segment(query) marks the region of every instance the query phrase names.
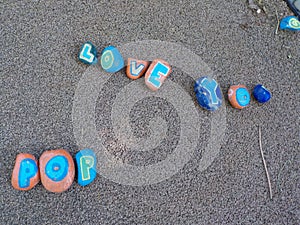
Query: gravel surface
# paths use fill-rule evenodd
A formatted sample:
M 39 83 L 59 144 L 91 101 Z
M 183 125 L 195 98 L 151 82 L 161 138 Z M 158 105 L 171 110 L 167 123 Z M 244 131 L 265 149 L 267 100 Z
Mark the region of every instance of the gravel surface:
M 1 3 L 1 50 L 0 57 L 1 83 L 0 180 L 0 224 L 293 224 L 300 224 L 299 117 L 299 80 L 300 62 L 299 33 L 280 31 L 275 35 L 276 23 L 276 8 L 280 18 L 291 13 L 282 0 L 263 0 L 266 12 L 257 13 L 248 8 L 247 1 L 210 0 L 192 1 L 124 1 L 18 1 L 6 0 Z M 232 109 L 225 97 L 226 119 L 226 130 L 219 154 L 205 171 L 198 170 L 202 155 L 201 145 L 206 144 L 212 124 L 202 122 L 198 148 L 193 153 L 193 157 L 184 167 L 171 177 L 158 183 L 144 186 L 135 186 L 116 183 L 100 174 L 93 183 L 86 187 L 80 187 L 75 181 L 68 191 L 58 194 L 47 192 L 40 183 L 32 190 L 24 192 L 14 190 L 10 181 L 16 155 L 21 152 L 32 153 L 38 158 L 44 150 L 60 148 L 67 149 L 74 157 L 79 148 L 73 133 L 72 114 L 73 101 L 77 86 L 88 67 L 78 61 L 77 56 L 80 47 L 87 39 L 94 43 L 99 51 L 109 44 L 120 46 L 129 42 L 145 40 L 159 40 L 178 44 L 197 54 L 211 69 L 222 88 L 224 96 L 230 84 L 246 84 L 251 91 L 257 83 L 261 83 L 271 90 L 273 97 L 267 104 L 261 105 L 253 100 L 248 108 L 241 110 Z M 132 119 L 131 124 L 136 136 L 146 139 L 151 133 L 151 113 L 158 112 L 163 124 L 168 124 L 168 131 L 161 129 L 166 137 L 156 150 L 142 152 L 138 154 L 123 148 L 113 136 L 108 109 L 113 102 L 114 93 L 129 82 L 123 70 L 107 83 L 106 89 L 100 90 L 96 108 L 96 127 L 103 135 L 104 145 L 115 158 L 134 165 L 146 165 L 159 162 L 172 153 L 178 142 L 180 134 L 180 111 L 176 111 L 171 104 L 163 99 L 150 98 L 139 101 L 130 112 Z M 184 71 L 175 66 L 169 80 L 179 83 L 193 96 L 192 81 Z M 267 181 L 259 150 L 258 125 L 261 126 L 263 148 L 271 179 L 274 197 L 270 201 Z M 211 114 L 195 106 L 201 118 L 211 118 Z M 186 57 L 181 60 L 190 61 Z

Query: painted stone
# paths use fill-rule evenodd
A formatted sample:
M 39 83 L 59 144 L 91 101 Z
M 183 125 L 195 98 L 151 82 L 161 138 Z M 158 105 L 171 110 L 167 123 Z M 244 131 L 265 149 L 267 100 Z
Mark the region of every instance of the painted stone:
M 255 86 L 253 91 L 252 93 L 254 97 L 257 101 L 261 103 L 265 103 L 269 101 L 271 98 L 272 97 L 270 91 L 262 85 L 260 84 L 259 84 Z
M 74 180 L 75 172 L 74 162 L 71 156 L 67 151 L 62 149 L 56 150 L 51 150 L 43 152 L 39 160 L 41 181 L 43 185 L 48 191 L 53 192 L 57 192 L 57 193 L 65 191 L 70 187 Z
M 231 104 L 234 108 L 242 109 L 248 105 L 249 105 L 250 101 L 250 95 L 245 85 L 234 85 L 230 87 L 228 91 L 228 98 Z
M 208 110 L 213 111 L 217 110 L 222 104 L 222 95 L 220 87 L 217 82 L 213 79 L 209 77 L 201 77 L 195 82 L 194 89 L 196 96 L 199 105 Z
M 129 58 L 128 59 L 126 71 L 127 78 L 128 77 L 135 80 L 136 79 L 140 78 L 146 71 L 148 66 L 149 66 L 149 62 L 147 61 L 140 60 Z
M 171 71 L 171 67 L 166 61 L 159 59 L 155 59 L 150 65 L 145 75 L 145 82 L 146 84 L 151 90 L 156 91 L 159 89 L 165 80 L 170 74 L 172 70 Z
M 117 72 L 123 68 L 124 66 L 124 60 L 121 54 L 117 48 L 113 46 L 108 46 L 102 51 L 101 60 L 101 65 L 104 70 L 109 73 L 113 73 Z
M 85 186 L 91 183 L 96 177 L 97 173 L 96 166 L 97 162 L 95 153 L 90 149 L 86 149 L 79 151 L 76 155 L 76 160 L 78 179 L 78 184 L 82 186 Z
M 300 31 L 300 22 L 296 16 L 288 16 L 284 18 L 280 21 L 280 29 L 284 30 L 299 31 Z
M 96 64 L 98 60 L 97 57 L 97 50 L 95 46 L 90 42 L 87 42 L 83 44 L 80 50 L 78 57 L 80 61 L 84 63 L 89 65 Z
M 24 190 L 24 191 L 32 189 L 40 180 L 40 176 L 38 167 L 38 163 L 36 159 L 32 154 L 25 153 L 21 153 L 17 155 L 14 168 L 13 171 L 11 181 L 13 187 L 18 190 Z

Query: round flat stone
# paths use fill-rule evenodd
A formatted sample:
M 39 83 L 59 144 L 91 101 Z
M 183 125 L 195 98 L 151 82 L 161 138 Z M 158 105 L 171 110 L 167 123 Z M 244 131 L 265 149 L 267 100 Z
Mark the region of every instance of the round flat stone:
M 61 192 L 65 191 L 70 187 L 74 180 L 75 172 L 74 162 L 71 155 L 65 150 L 61 149 L 57 150 L 51 150 L 43 152 L 39 160 L 41 181 L 43 185 L 48 191 L 53 192 Z
M 271 98 L 272 97 L 270 91 L 262 85 L 260 84 L 259 84 L 255 86 L 252 93 L 254 97 L 257 101 L 261 103 L 265 103 L 269 101 Z
M 200 78 L 195 82 L 194 89 L 198 103 L 201 106 L 205 109 L 210 111 L 214 111 L 218 109 L 222 104 L 222 95 L 220 87 L 218 83 L 213 79 L 205 76 Z
M 230 87 L 228 91 L 228 97 L 229 101 L 234 108 L 242 109 L 248 105 L 249 105 L 250 101 L 250 96 L 249 92 L 246 87 L 247 86 L 241 85 L 234 85 Z
M 102 52 L 100 62 L 102 67 L 106 72 L 111 73 L 115 73 L 121 70 L 125 66 L 123 57 L 117 48 L 113 46 L 107 46 Z
M 11 182 L 13 187 L 18 190 L 24 190 L 24 191 L 32 189 L 40 180 L 40 177 L 38 167 L 38 163 L 36 159 L 32 154 L 25 153 L 21 153 L 17 155 L 14 168 L 13 170 Z

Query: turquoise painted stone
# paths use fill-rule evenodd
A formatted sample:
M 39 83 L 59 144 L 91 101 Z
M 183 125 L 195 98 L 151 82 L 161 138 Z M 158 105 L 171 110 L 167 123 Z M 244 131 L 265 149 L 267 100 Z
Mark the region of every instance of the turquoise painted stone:
M 269 101 L 271 98 L 272 97 L 270 91 L 262 85 L 260 84 L 259 84 L 255 86 L 253 91 L 252 93 L 254 97 L 257 101 L 261 103 L 265 103 Z
M 76 155 L 76 159 L 78 179 L 78 184 L 82 186 L 85 186 L 91 183 L 96 177 L 97 172 L 96 167 L 97 162 L 95 153 L 90 149 L 86 149 L 79 151 Z
M 280 29 L 285 30 L 300 31 L 300 22 L 297 17 L 293 16 L 288 16 L 284 18 L 280 21 Z
M 83 44 L 80 50 L 78 57 L 80 61 L 84 63 L 89 65 L 96 64 L 98 60 L 97 57 L 97 50 L 95 46 L 90 42 L 87 42 Z
M 220 87 L 217 82 L 213 79 L 209 77 L 200 77 L 195 83 L 194 88 L 194 92 L 195 90 L 197 100 L 200 106 L 210 111 L 214 111 L 218 109 L 222 104 L 222 95 Z
M 123 57 L 116 47 L 112 46 L 107 46 L 103 51 L 101 57 L 101 65 L 104 70 L 109 73 L 113 73 L 117 72 L 123 68 L 125 66 Z

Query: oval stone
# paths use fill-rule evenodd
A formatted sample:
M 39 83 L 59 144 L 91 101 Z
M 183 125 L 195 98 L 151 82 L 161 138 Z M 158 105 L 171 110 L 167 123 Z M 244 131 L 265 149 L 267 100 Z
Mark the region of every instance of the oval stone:
M 245 85 L 234 85 L 230 87 L 228 91 L 228 97 L 229 101 L 234 108 L 242 109 L 248 105 L 249 105 L 250 101 L 250 95 Z
M 82 186 L 85 186 L 89 184 L 95 179 L 97 174 L 96 165 L 97 163 L 96 156 L 93 150 L 89 149 L 85 149 L 80 151 L 76 154 L 76 160 L 78 179 L 78 184 Z
M 214 111 L 218 109 L 222 104 L 222 96 L 221 89 L 218 83 L 212 78 L 206 76 L 200 78 L 195 82 L 194 89 L 198 103 L 201 106 L 205 109 L 210 111 Z
M 13 187 L 18 190 L 24 190 L 24 191 L 32 189 L 40 180 L 39 170 L 38 167 L 38 163 L 36 159 L 32 154 L 25 153 L 21 153 L 17 155 L 14 168 L 13 170 L 11 182 Z
M 261 103 L 265 103 L 269 101 L 271 98 L 272 97 L 270 91 L 262 85 L 260 84 L 259 84 L 255 86 L 253 91 L 252 93 L 254 97 L 257 101 Z
M 43 152 L 39 160 L 40 166 L 40 171 L 41 181 L 43 185 L 48 191 L 53 192 L 57 192 L 57 193 L 65 191 L 70 187 L 73 182 L 75 174 L 75 169 L 74 162 L 71 155 L 67 151 L 63 149 L 59 149 L 57 150 L 51 150 Z

